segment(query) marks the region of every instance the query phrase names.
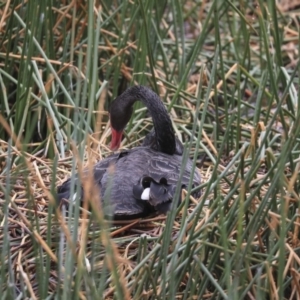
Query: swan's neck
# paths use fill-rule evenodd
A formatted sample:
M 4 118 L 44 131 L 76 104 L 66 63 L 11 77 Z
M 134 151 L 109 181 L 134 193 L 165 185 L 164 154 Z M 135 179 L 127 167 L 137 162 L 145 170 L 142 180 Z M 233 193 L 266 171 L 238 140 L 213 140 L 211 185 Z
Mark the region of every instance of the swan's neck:
M 175 147 L 176 149 L 174 132 L 171 120 L 167 111 L 164 105 L 160 99 L 158 95 L 151 90 L 145 87 L 141 86 L 135 86 L 128 89 L 122 94 L 116 98 L 111 107 L 111 123 L 114 129 L 120 131 L 124 129 L 130 118 L 132 113 L 132 108 L 134 103 L 139 100 L 143 102 L 147 108 L 153 120 L 154 130 L 155 128 L 155 134 L 158 145 L 160 151 L 171 155 L 175 153 Z

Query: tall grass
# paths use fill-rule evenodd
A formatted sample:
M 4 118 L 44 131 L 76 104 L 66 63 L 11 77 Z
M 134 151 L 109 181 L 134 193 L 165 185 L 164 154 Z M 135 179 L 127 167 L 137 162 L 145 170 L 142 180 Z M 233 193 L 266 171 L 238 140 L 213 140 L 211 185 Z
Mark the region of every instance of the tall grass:
M 300 122 L 298 89 L 299 83 L 298 49 L 299 45 L 298 21 L 284 1 L 278 6 L 274 0 L 259 1 L 254 5 L 245 1 L 102 1 L 33 1 L 9 1 L 0 5 L 0 124 L 0 222 L 0 286 L 2 299 L 113 299 L 297 299 L 299 295 L 299 141 Z M 136 220 L 115 222 L 104 220 L 100 210 L 94 207 L 89 211 L 79 206 L 79 200 L 66 212 L 56 207 L 55 200 L 55 187 L 79 170 L 108 155 L 110 134 L 107 111 L 111 101 L 129 86 L 136 84 L 148 85 L 161 96 L 171 115 L 177 136 L 185 143 L 185 158 L 189 155 L 202 172 L 201 199 L 190 198 L 191 187 L 184 195 L 185 199 L 178 209 L 173 209 L 168 215 Z M 123 147 L 131 148 L 139 144 L 152 125 L 145 108 L 137 103 L 134 114 L 127 128 Z

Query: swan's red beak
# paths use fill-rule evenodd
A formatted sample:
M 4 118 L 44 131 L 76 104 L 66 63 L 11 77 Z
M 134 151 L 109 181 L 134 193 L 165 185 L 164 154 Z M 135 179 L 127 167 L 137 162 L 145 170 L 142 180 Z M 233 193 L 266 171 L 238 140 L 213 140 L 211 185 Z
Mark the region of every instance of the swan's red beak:
M 113 151 L 117 150 L 120 146 L 122 138 L 123 132 L 124 131 L 118 131 L 111 127 L 112 134 L 112 138 L 111 142 L 110 149 Z

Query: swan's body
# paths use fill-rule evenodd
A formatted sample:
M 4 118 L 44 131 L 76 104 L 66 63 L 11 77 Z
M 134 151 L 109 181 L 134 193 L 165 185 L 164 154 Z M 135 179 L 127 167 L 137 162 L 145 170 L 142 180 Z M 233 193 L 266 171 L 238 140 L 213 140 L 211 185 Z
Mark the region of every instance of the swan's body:
M 101 161 L 94 166 L 94 181 L 100 190 L 101 199 L 105 200 L 105 195 L 106 191 L 110 191 L 109 200 L 109 207 L 104 207 L 104 211 L 115 216 L 134 216 L 145 215 L 157 211 L 165 213 L 170 209 L 180 173 L 180 168 L 182 161 L 182 156 L 178 155 L 170 155 L 158 152 L 147 147 L 140 146 L 130 150 L 114 154 Z M 191 174 L 192 162 L 188 160 L 181 183 L 182 188 L 188 186 Z M 69 197 L 71 182 L 69 178 L 58 190 L 59 197 L 68 199 Z M 150 196 L 153 196 L 148 201 L 142 200 L 142 192 L 151 185 Z M 194 173 L 193 186 L 197 186 L 201 180 L 198 171 Z M 88 178 L 88 169 L 84 175 Z M 110 170 L 109 166 L 114 166 Z M 199 196 L 199 192 L 195 195 Z
M 111 123 L 113 131 L 112 148 L 117 148 L 121 142 L 122 131 L 129 120 L 132 112 L 132 105 L 136 100 L 141 99 L 147 106 L 153 118 L 155 131 L 150 132 L 146 137 L 142 146 L 126 151 L 113 154 L 95 165 L 93 170 L 94 180 L 94 184 L 99 188 L 101 198 L 106 205 L 104 208 L 105 213 L 117 217 L 131 217 L 148 214 L 156 211 L 166 213 L 171 207 L 172 201 L 180 202 L 180 199 L 174 199 L 175 192 L 179 179 L 182 162 L 182 157 L 183 147 L 180 141 L 175 138 L 171 122 L 165 108 L 157 95 L 150 90 L 144 87 L 137 86 L 129 89 L 122 94 L 112 103 L 111 112 Z M 181 187 L 188 187 L 191 176 L 193 179 L 193 188 L 201 183 L 200 176 L 197 170 L 192 175 L 192 161 L 188 159 L 181 181 Z M 70 199 L 70 193 L 71 179 L 68 179 L 62 186 L 58 187 L 58 199 Z M 86 169 L 83 180 L 88 177 L 88 171 Z M 194 196 L 199 196 L 201 192 L 196 192 Z M 158 124 L 157 118 L 162 122 Z M 154 110 L 157 115 L 154 116 Z

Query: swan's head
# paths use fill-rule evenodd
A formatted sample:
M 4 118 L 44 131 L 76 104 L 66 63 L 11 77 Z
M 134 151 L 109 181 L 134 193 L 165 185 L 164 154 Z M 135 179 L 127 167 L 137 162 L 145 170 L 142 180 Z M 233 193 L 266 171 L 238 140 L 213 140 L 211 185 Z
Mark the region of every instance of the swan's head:
M 121 95 L 114 100 L 111 105 L 110 112 L 110 122 L 112 134 L 112 138 L 110 147 L 113 151 L 118 149 L 120 146 L 124 129 L 129 121 L 132 114 L 132 106 L 128 105 L 127 106 L 125 101 L 125 104 Z

